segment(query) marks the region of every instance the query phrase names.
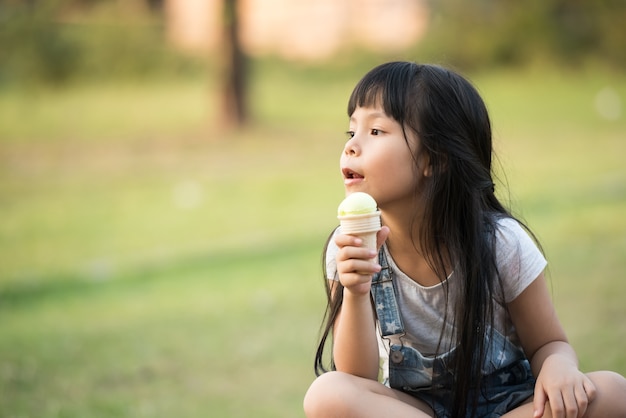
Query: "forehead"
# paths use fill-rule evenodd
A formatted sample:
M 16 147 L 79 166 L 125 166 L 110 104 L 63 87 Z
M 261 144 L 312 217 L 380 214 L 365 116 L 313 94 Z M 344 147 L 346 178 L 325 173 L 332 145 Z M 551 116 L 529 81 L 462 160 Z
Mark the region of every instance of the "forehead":
M 359 120 L 373 121 L 374 120 L 381 120 L 392 121 L 397 123 L 391 116 L 387 115 L 382 107 L 378 105 L 373 106 L 362 106 L 356 107 L 354 111 L 350 116 L 350 121 L 353 122 Z

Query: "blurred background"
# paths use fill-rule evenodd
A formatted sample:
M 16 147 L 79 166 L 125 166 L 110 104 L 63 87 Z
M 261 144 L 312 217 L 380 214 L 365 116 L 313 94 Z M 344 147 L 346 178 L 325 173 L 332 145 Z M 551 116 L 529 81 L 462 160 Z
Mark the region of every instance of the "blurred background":
M 1 0 L 0 5 L 0 417 L 302 417 L 301 398 L 314 377 L 312 364 L 325 302 L 320 258 L 325 239 L 336 224 L 336 207 L 344 195 L 337 165 L 347 126 L 346 103 L 354 84 L 372 66 L 397 58 L 454 67 L 475 83 L 491 111 L 497 153 L 500 197 L 537 232 L 550 262 L 550 284 L 558 311 L 585 370 L 610 369 L 626 374 L 625 274 L 626 270 L 626 72 L 626 6 L 622 0 L 583 1 L 561 0 L 504 1 L 414 0 L 307 1 L 261 0 Z

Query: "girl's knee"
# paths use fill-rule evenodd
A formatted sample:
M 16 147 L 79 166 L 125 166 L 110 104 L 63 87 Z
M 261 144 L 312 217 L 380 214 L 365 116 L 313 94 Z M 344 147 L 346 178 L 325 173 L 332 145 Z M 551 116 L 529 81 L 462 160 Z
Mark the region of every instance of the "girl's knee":
M 339 372 L 328 372 L 319 376 L 311 385 L 305 395 L 303 405 L 306 416 L 310 418 L 315 417 L 320 417 L 343 416 L 344 409 L 348 407 L 349 400 L 356 398 L 348 394 L 356 388 L 351 383 L 350 375 Z
M 592 380 L 600 392 L 607 392 L 619 395 L 626 400 L 626 378 L 616 372 L 608 371 L 599 371 L 597 372 L 588 373 L 588 377 Z
M 626 416 L 626 378 L 619 374 L 611 371 L 600 371 L 587 374 L 596 387 L 596 397 L 590 405 L 590 408 L 601 413 L 593 415 L 596 416 L 604 416 L 608 417 L 617 416 Z

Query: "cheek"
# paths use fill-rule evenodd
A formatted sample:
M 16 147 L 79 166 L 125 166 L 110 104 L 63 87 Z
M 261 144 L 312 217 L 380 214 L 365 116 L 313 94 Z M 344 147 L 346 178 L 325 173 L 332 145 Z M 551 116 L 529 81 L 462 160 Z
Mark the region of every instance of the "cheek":
M 391 181 L 402 183 L 402 185 L 406 185 L 408 181 L 413 184 L 415 177 L 416 169 L 413 157 L 404 140 L 399 140 L 391 145 L 387 144 L 383 147 L 375 149 L 369 154 L 371 163 L 377 166 L 377 168 L 385 177 L 389 177 Z
M 412 155 L 407 152 L 402 153 L 398 153 L 397 157 L 394 159 L 393 163 L 397 170 L 402 171 L 406 176 L 415 177 L 415 174 L 419 171 L 414 160 Z
M 405 158 L 396 162 L 399 171 L 398 176 L 404 182 L 406 186 L 414 190 L 419 184 L 423 182 L 424 178 L 420 172 L 414 161 L 410 155 Z
M 389 174 L 391 174 L 392 181 L 398 184 L 398 186 L 411 188 L 415 186 L 416 181 L 418 181 L 418 177 L 412 160 L 405 158 L 395 158 L 389 160 L 387 167 Z

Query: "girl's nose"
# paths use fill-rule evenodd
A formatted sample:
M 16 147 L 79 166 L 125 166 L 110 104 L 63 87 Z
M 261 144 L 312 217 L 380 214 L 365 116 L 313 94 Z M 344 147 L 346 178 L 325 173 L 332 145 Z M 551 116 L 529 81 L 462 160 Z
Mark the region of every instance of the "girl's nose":
M 354 156 L 358 155 L 360 151 L 358 145 L 355 140 L 355 137 L 353 137 L 349 139 L 345 145 L 344 149 L 344 153 L 345 155 Z

